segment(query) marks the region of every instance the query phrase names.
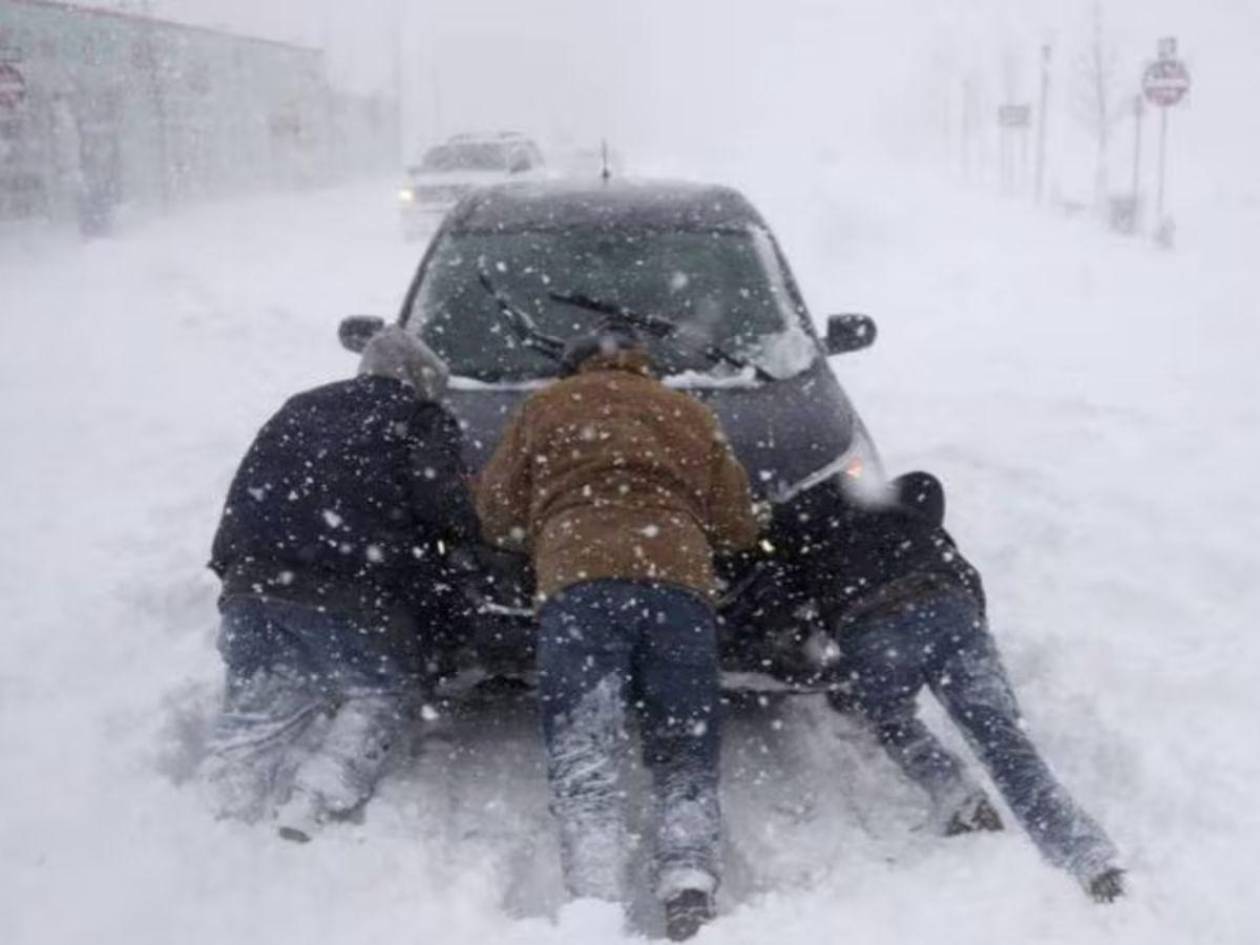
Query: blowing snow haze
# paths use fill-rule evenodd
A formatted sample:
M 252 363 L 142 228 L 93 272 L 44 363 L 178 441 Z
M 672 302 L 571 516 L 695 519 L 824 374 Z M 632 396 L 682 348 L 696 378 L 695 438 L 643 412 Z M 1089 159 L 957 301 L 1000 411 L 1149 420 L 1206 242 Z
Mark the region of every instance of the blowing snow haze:
M 0 0 L 0 941 L 5 945 L 612 945 L 657 941 L 662 908 L 648 879 L 650 843 L 621 844 L 631 858 L 628 910 L 600 902 L 569 902 L 535 689 L 533 585 L 522 555 L 359 525 L 404 494 L 461 510 L 459 462 L 475 471 L 495 452 L 517 403 L 553 387 L 560 353 L 621 336 L 629 322 L 648 334 L 668 395 L 696 397 L 716 414 L 755 495 L 771 503 L 774 541 L 720 560 L 727 691 L 739 691 L 721 721 L 721 874 L 704 945 L 1248 945 L 1260 940 L 1260 0 Z M 1106 831 L 1123 874 L 1103 887 L 1105 906 L 1082 894 L 1111 850 L 1076 858 L 1075 874 L 1039 847 L 1019 822 L 1019 787 L 995 764 L 969 704 L 924 693 L 909 707 L 940 740 L 979 792 L 961 825 L 1005 828 L 942 836 L 959 821 L 884 751 L 840 693 L 852 625 L 884 558 L 850 548 L 847 566 L 807 572 L 791 549 L 834 548 L 833 505 L 853 490 L 888 497 L 883 477 L 927 471 L 943 482 L 944 525 L 966 561 L 933 538 L 914 588 L 940 590 L 949 573 L 982 573 L 987 625 L 1017 699 L 1025 732 L 1071 797 Z M 393 701 L 338 728 L 347 753 L 376 765 L 345 797 L 372 795 L 345 820 L 291 802 L 295 771 L 321 754 L 355 686 L 307 698 L 334 671 L 301 672 L 293 716 L 306 727 L 272 767 L 253 767 L 256 822 L 216 818 L 205 795 L 229 686 L 223 658 L 239 636 L 221 620 L 224 586 L 236 588 L 246 614 L 272 594 L 326 586 L 244 552 L 256 568 L 207 569 L 226 498 L 258 503 L 280 536 L 242 525 L 241 546 L 312 543 L 350 576 L 339 601 L 381 600 L 388 582 L 359 583 L 382 560 L 460 568 L 391 589 L 475 615 L 474 647 L 428 661 L 451 687 L 401 711 Z M 1165 112 L 1133 102 L 1162 39 L 1162 73 L 1189 94 Z M 905 654 L 928 662 L 964 635 L 946 629 L 920 646 L 866 646 L 876 667 Z M 398 438 L 420 411 L 443 435 L 422 470 Z M 942 491 L 910 475 L 904 501 L 938 532 Z M 623 792 L 648 825 L 650 777 L 626 777 Z M 263 429 L 276 433 L 260 462 L 236 480 Z M 1011 723 L 1014 708 L 1003 686 L 981 686 Z M 308 627 L 330 667 L 347 653 Z M 608 141 L 614 180 L 600 181 L 600 142 Z M 303 435 L 269 421 L 285 403 Z M 378 753 L 379 733 L 402 720 L 402 734 Z M 306 474 L 329 455 L 344 476 Z
M 970 82 L 986 137 L 995 138 L 989 116 L 1002 101 L 1034 102 L 1038 94 L 1040 45 L 1054 47 L 1049 129 L 1050 173 L 1090 177 L 1074 152 L 1088 148 L 1090 80 L 1083 64 L 1092 40 L 1094 10 L 1099 12 L 1110 79 L 1117 173 L 1129 162 L 1123 113 L 1159 36 L 1176 35 L 1196 81 L 1190 107 L 1180 110 L 1171 153 L 1186 172 L 1178 184 L 1202 192 L 1235 185 L 1254 193 L 1253 169 L 1260 154 L 1260 111 L 1243 106 L 1260 81 L 1251 41 L 1260 31 L 1260 7 L 1220 0 L 1187 6 L 1174 0 L 1084 0 L 1063 4 L 1039 0 L 946 0 L 928 5 L 907 0 L 789 0 L 771 5 L 710 0 L 639 0 L 629 4 L 552 0 L 523 4 L 499 0 L 369 0 L 353 5 L 317 0 L 299 5 L 239 0 L 121 0 L 96 7 L 151 11 L 154 15 L 323 48 L 333 82 L 356 92 L 401 93 L 404 156 L 457 131 L 508 128 L 566 144 L 591 146 L 606 137 L 622 152 L 653 158 L 692 154 L 718 160 L 735 152 L 763 151 L 789 161 L 824 150 L 875 159 L 942 159 L 963 118 L 963 83 Z

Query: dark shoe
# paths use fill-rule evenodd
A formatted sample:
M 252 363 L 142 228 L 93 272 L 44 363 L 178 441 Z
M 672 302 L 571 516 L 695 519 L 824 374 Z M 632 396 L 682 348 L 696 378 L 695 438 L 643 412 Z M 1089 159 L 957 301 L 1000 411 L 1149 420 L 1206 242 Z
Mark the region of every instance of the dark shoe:
M 1094 901 L 1100 903 L 1111 903 L 1125 894 L 1123 879 L 1123 869 L 1113 867 L 1107 869 L 1090 879 L 1086 886 L 1087 892 Z
M 328 813 L 318 796 L 309 793 L 299 788 L 294 788 L 288 800 L 276 810 L 276 821 L 277 833 L 281 838 L 297 843 L 306 843 L 311 841 L 318 833 L 328 818 Z
M 944 836 L 953 836 L 977 831 L 996 832 L 1004 830 L 1004 825 L 997 811 L 986 797 L 982 795 L 975 799 L 971 799 L 951 816 L 944 829 Z
M 711 895 L 701 890 L 689 889 L 680 892 L 665 903 L 666 936 L 672 941 L 681 941 L 689 939 L 694 936 L 702 925 L 714 918 L 715 914 L 713 902 Z

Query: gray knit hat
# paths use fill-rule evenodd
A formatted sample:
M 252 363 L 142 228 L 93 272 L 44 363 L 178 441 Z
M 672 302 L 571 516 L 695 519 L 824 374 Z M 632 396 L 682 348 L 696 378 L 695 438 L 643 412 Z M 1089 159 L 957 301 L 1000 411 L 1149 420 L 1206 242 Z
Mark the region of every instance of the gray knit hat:
M 393 324 L 381 330 L 365 346 L 359 368 L 359 374 L 394 378 L 415 388 L 419 397 L 425 400 L 438 400 L 445 394 L 449 373 L 444 361 L 416 336 Z

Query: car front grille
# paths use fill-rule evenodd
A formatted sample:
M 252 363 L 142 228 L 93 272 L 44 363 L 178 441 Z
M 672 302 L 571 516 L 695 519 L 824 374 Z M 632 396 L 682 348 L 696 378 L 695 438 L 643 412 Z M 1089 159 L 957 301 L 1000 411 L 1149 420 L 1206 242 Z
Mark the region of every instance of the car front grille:
M 414 190 L 417 201 L 423 203 L 453 203 L 469 192 L 471 188 L 466 185 L 430 185 L 417 187 Z

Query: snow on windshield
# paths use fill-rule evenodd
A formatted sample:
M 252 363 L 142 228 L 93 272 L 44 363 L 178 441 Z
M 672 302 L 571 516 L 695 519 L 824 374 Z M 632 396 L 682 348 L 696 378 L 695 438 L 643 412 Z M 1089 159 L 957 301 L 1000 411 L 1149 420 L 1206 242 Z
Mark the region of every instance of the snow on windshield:
M 555 375 L 557 366 L 549 358 L 523 345 L 506 323 L 495 302 L 478 280 L 483 268 L 515 306 L 529 314 L 543 333 L 565 340 L 595 329 L 604 316 L 553 299 L 552 293 L 577 293 L 640 313 L 666 317 L 679 327 L 674 335 L 648 342 L 664 375 L 692 372 L 723 379 L 740 371 L 712 354 L 715 348 L 739 360 L 755 363 L 776 377 L 789 377 L 807 368 L 818 352 L 791 300 L 784 273 L 767 234 L 761 229 L 675 231 L 567 229 L 451 233 L 442 238 L 428 266 L 410 316 L 425 339 L 448 361 L 454 374 L 486 381 L 518 381 Z

